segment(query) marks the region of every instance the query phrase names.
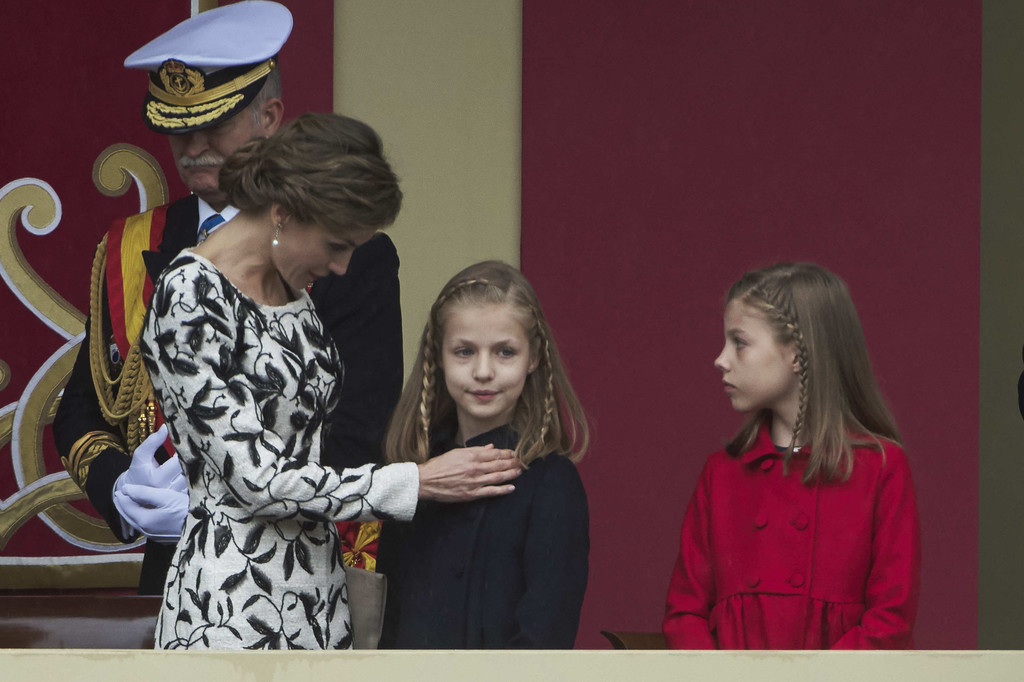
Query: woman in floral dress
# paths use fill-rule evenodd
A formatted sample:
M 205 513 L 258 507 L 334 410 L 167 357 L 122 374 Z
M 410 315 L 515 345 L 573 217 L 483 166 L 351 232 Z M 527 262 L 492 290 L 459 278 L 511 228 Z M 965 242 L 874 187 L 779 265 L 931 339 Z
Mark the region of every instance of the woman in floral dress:
M 468 447 L 422 464 L 370 465 L 340 472 L 320 465 L 326 421 L 342 382 L 337 352 L 314 311 L 305 287 L 317 277 L 343 273 L 353 250 L 395 219 L 402 199 L 396 178 L 383 156 L 380 137 L 362 122 L 332 114 L 305 114 L 269 138 L 251 141 L 224 164 L 219 183 L 239 213 L 197 247 L 183 251 L 157 281 L 142 335 L 141 350 L 182 468 L 189 482 L 190 511 L 169 572 L 156 633 L 157 648 L 351 648 L 352 636 L 336 520 L 411 519 L 419 499 L 455 501 L 508 493 L 518 470 L 510 451 Z

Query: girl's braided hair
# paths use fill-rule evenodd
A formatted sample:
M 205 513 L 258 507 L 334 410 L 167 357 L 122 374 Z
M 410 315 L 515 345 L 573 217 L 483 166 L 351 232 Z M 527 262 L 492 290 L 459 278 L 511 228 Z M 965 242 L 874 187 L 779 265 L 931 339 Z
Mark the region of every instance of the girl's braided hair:
M 763 314 L 773 329 L 778 343 L 795 345 L 800 385 L 798 413 L 794 425 L 793 438 L 783 460 L 788 467 L 795 445 L 806 442 L 810 447 L 810 455 L 803 481 L 847 479 L 854 465 L 853 446 L 867 444 L 881 449 L 879 438 L 899 443 L 898 430 L 874 377 L 858 315 L 845 283 L 828 270 L 810 263 L 783 263 L 744 274 L 728 291 L 727 302 L 737 301 Z M 731 454 L 738 455 L 753 446 L 760 428 L 772 419 L 770 410 L 760 410 L 749 418 L 725 449 Z
M 448 314 L 456 305 L 508 304 L 522 324 L 530 345 L 530 353 L 538 360 L 536 369 L 528 375 L 510 425 L 520 434 L 516 454 L 524 464 L 552 452 L 568 456 L 575 462 L 585 453 L 589 440 L 586 418 L 568 379 L 537 296 L 532 287 L 519 270 L 499 261 L 485 261 L 463 269 L 444 286 L 433 306 L 423 332 L 416 360 L 390 424 L 385 443 L 385 459 L 390 462 L 410 461 L 425 462 L 430 455 L 431 437 L 439 425 L 454 425 L 456 405 L 446 391 L 442 362 L 442 346 Z

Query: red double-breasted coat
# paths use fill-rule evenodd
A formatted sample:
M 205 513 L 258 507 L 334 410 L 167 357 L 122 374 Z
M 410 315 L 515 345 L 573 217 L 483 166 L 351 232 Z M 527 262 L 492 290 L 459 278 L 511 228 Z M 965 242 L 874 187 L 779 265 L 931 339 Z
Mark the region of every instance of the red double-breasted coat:
M 856 449 L 853 472 L 847 481 L 802 483 L 807 455 L 795 454 L 785 475 L 781 456 L 772 443 L 768 429 L 763 427 L 753 448 L 737 458 L 720 451 L 709 457 L 683 520 L 680 553 L 671 578 L 663 627 L 670 648 L 773 649 L 839 649 L 911 648 L 919 587 L 920 531 L 910 471 L 902 448 L 884 441 L 884 452 L 866 447 Z

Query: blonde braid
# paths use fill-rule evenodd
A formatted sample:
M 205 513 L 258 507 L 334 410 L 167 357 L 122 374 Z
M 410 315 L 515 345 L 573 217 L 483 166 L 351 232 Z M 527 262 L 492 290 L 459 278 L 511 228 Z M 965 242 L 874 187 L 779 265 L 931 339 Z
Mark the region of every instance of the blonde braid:
M 429 457 L 429 439 L 432 410 L 436 397 L 435 373 L 437 360 L 435 356 L 436 317 L 445 298 L 439 297 L 432 308 L 425 330 L 423 344 L 422 385 L 418 411 L 420 424 L 416 434 L 417 449 L 421 458 L 425 459 Z
M 790 310 L 790 306 L 782 304 L 778 299 L 778 295 L 772 296 L 760 288 L 750 293 L 761 300 L 766 314 L 771 316 L 777 325 L 784 328 L 796 347 L 798 363 L 798 375 L 800 383 L 798 401 L 798 411 L 794 422 L 792 440 L 790 447 L 791 451 L 804 427 L 806 417 L 808 397 L 808 383 L 809 368 L 808 355 L 804 336 L 794 313 Z
M 798 360 L 800 388 L 799 393 L 799 409 L 794 423 L 793 438 L 794 445 L 804 426 L 807 409 L 809 363 L 803 334 L 796 321 L 786 324 L 792 335 L 796 347 Z
M 541 323 L 537 310 L 532 310 L 538 327 L 538 333 L 541 338 L 543 346 L 543 355 L 547 376 L 544 404 L 544 413 L 538 441 L 543 445 L 556 415 L 556 400 L 553 367 L 550 354 L 550 337 L 546 329 Z
M 434 315 L 432 311 L 424 336 L 423 361 L 422 369 L 423 375 L 419 409 L 420 428 L 416 432 L 416 440 L 418 453 L 421 458 L 426 459 L 429 455 L 429 435 L 432 406 L 435 399 L 436 391 L 434 378 L 436 361 L 433 348 L 435 332 Z

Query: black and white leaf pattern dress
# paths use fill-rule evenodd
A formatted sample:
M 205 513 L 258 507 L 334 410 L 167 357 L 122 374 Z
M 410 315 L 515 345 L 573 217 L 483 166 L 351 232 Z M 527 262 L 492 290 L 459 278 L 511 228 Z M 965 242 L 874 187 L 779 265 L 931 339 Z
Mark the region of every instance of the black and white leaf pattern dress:
M 416 508 L 418 474 L 414 464 L 371 465 L 339 472 L 320 465 L 325 419 L 337 395 L 339 358 L 307 295 L 283 306 L 261 306 L 240 292 L 208 261 L 186 249 L 157 282 L 143 331 L 141 349 L 189 486 L 190 511 L 170 569 L 156 631 L 156 648 L 299 649 L 351 648 L 352 637 L 335 520 L 410 519 Z

